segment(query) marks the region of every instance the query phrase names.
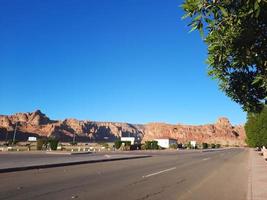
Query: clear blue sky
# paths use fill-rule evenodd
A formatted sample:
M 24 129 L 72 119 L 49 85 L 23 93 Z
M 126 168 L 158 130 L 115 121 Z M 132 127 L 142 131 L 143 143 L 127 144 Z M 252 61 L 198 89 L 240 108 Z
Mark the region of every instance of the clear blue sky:
M 0 0 L 0 66 L 1 70 L 0 85 L 0 114 L 11 114 L 17 112 L 29 112 L 40 109 L 52 119 L 63 119 L 69 117 L 101 121 L 118 121 L 134 123 L 143 123 L 155 121 L 161 122 L 195 124 L 212 123 L 220 116 L 227 116 L 234 124 L 245 123 L 246 115 L 237 104 L 233 102 L 219 90 L 216 81 L 210 79 L 207 75 L 207 67 L 205 60 L 207 53 L 206 48 L 197 32 L 190 33 L 185 21 L 180 20 L 183 13 L 179 6 L 183 2 L 175 0 L 84 0 Z

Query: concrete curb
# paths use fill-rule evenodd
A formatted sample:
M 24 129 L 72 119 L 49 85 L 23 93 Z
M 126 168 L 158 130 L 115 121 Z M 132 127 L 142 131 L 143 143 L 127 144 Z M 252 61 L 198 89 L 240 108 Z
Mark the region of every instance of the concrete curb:
M 117 161 L 122 160 L 126 160 L 135 159 L 153 157 L 148 155 L 144 155 L 142 156 L 137 156 L 118 158 L 108 158 L 92 160 L 78 161 L 73 162 L 59 163 L 47 164 L 39 165 L 25 166 L 8 168 L 4 168 L 0 169 L 0 173 L 6 173 L 10 172 L 23 171 L 35 169 L 40 169 L 51 168 L 67 166 L 83 164 L 95 163 L 104 162 Z
M 223 149 L 214 149 L 202 150 L 202 152 L 212 152 L 223 151 L 228 150 L 230 149 L 225 149 L 221 148 Z
M 249 153 L 248 166 L 249 173 L 248 178 L 248 189 L 247 196 L 247 200 L 251 200 L 253 199 L 252 186 L 252 155 L 253 157 L 252 153 L 252 149 L 249 149 Z
M 46 154 L 57 155 L 77 155 L 92 154 L 96 152 L 89 152 L 91 151 L 85 152 L 61 152 L 51 151 L 47 151 Z

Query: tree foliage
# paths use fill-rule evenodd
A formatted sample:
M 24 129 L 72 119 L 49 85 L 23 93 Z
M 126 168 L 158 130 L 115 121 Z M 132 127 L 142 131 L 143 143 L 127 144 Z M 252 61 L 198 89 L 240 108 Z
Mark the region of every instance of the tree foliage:
M 185 0 L 182 6 L 185 12 L 184 18 L 190 18 L 191 31 L 195 30 L 199 30 L 208 47 L 208 55 L 207 62 L 209 66 L 209 75 L 219 82 L 220 89 L 224 91 L 231 99 L 240 104 L 245 111 L 253 112 L 257 112 L 261 110 L 267 95 L 267 0 Z
M 57 138 L 53 137 L 49 137 L 47 141 L 52 151 L 53 150 L 57 150 L 58 145 L 59 141 Z
M 154 150 L 159 149 L 158 141 L 145 141 L 145 149 L 148 150 Z
M 263 107 L 265 108 L 260 112 L 262 113 L 249 113 L 248 116 L 247 123 L 246 121 L 245 128 L 247 137 L 246 141 L 249 146 L 252 147 L 259 147 L 266 146 L 267 148 L 267 107 Z
M 117 149 L 119 149 L 121 147 L 122 143 L 122 141 L 118 140 L 117 139 L 114 143 L 114 147 Z
M 38 138 L 37 141 L 37 150 L 43 150 L 43 148 L 46 148 L 48 143 L 48 142 L 47 138 Z

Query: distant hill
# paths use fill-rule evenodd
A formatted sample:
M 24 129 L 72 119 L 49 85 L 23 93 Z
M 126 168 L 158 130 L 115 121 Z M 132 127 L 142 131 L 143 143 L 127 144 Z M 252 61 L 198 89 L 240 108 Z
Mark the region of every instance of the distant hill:
M 108 122 L 98 122 L 86 120 L 69 119 L 61 120 L 51 120 L 39 110 L 34 112 L 22 113 L 17 113 L 13 115 L 0 115 L 0 140 L 11 139 L 13 134 L 16 123 L 17 123 L 17 134 L 16 138 L 19 140 L 24 141 L 30 136 L 42 136 L 46 137 L 53 136 L 57 137 L 62 141 L 71 141 L 74 133 L 77 141 L 89 142 L 110 141 L 114 141 L 122 136 L 132 136 L 139 140 L 144 141 L 159 138 L 175 138 L 180 142 L 185 143 L 191 140 L 195 140 L 199 143 L 205 142 L 210 143 L 219 143 L 225 145 L 227 144 L 232 145 L 245 145 L 245 132 L 243 126 L 232 126 L 227 118 L 219 118 L 215 124 L 210 124 L 197 126 L 189 125 L 183 125 L 179 124 L 175 125 L 162 123 L 152 123 L 140 125 L 126 123 Z

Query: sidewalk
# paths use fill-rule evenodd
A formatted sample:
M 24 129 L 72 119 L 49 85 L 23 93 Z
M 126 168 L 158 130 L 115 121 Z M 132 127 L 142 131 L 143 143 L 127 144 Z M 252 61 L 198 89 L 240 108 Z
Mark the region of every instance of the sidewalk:
M 19 171 L 35 169 L 49 168 L 54 167 L 59 167 L 73 165 L 103 162 L 132 159 L 145 158 L 152 156 L 146 155 L 124 155 L 120 154 L 100 155 L 95 154 L 71 155 L 46 155 L 39 153 L 32 154 L 28 154 L 24 155 L 20 153 L 15 157 L 7 154 L 0 156 L 0 173 L 12 172 Z
M 255 151 L 252 149 L 250 149 L 249 162 L 249 166 L 250 174 L 249 178 L 248 195 L 248 200 L 266 200 L 267 198 L 267 161 L 264 160 L 263 156 L 259 156 L 259 152 Z

